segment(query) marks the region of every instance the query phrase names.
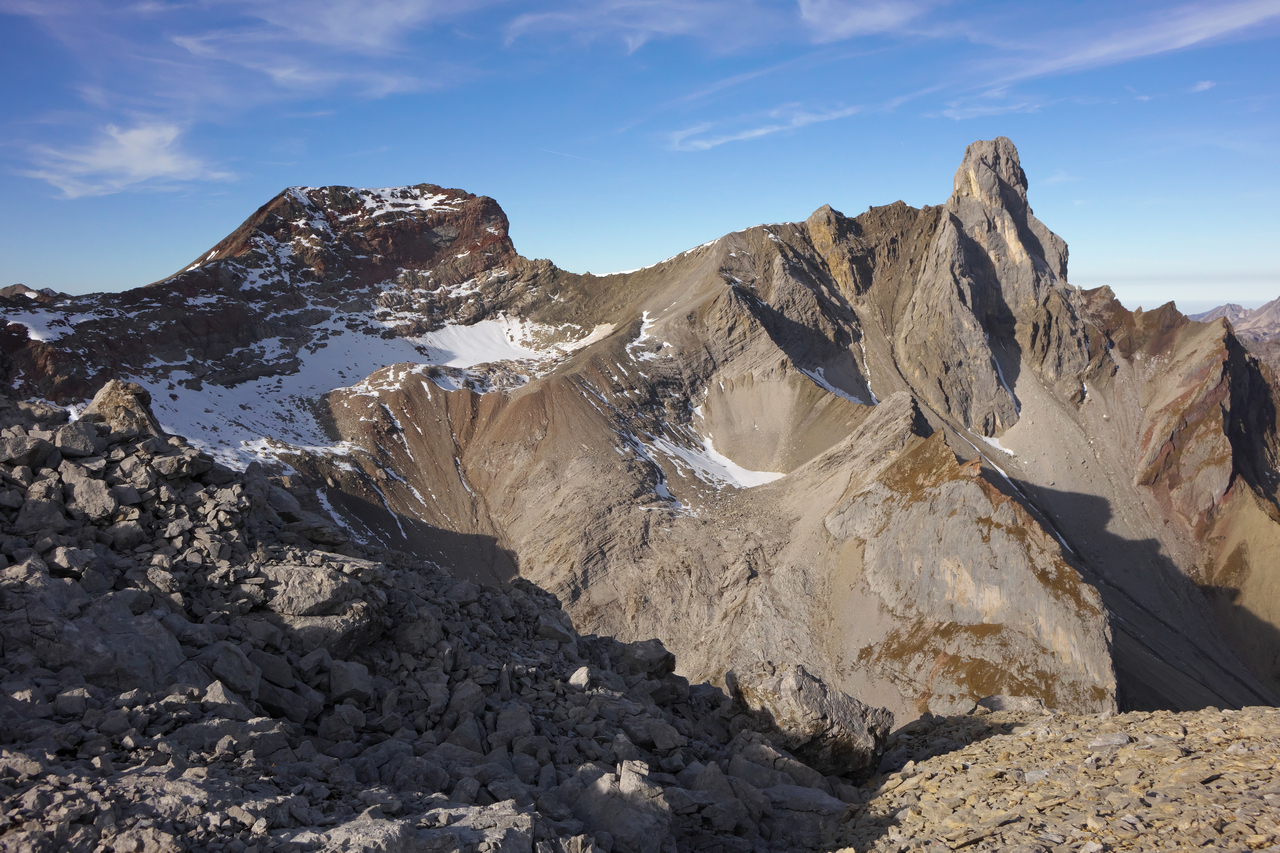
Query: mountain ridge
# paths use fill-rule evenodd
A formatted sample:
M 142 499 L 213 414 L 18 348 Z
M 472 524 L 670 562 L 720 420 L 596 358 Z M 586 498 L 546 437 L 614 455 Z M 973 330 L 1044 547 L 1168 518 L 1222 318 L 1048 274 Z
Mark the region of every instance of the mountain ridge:
M 1080 291 L 1066 283 L 1067 245 L 1034 217 L 1016 148 L 1005 138 L 969 145 L 946 203 L 917 210 L 896 202 L 851 218 L 824 206 L 803 222 L 746 228 L 637 272 L 580 276 L 516 255 L 496 202 L 427 185 L 366 195 L 344 188 L 282 192 L 192 268 L 121 298 L 128 314 L 86 296 L 39 308 L 4 302 L 6 377 L 26 394 L 68 402 L 109 374 L 149 385 L 160 420 L 235 465 L 260 461 L 286 473 L 301 501 L 373 541 L 446 561 L 461 574 L 495 582 L 519 572 L 560 596 L 581 627 L 627 639 L 662 638 L 694 677 L 717 679 L 745 660 L 796 661 L 844 690 L 909 718 L 926 710 L 945 712 L 992 693 L 1021 693 L 1075 711 L 1270 703 L 1280 682 L 1267 546 L 1275 536 L 1275 409 L 1251 408 L 1254 398 L 1274 399 L 1266 376 L 1225 323 L 1193 324 L 1171 307 L 1128 313 L 1108 290 Z

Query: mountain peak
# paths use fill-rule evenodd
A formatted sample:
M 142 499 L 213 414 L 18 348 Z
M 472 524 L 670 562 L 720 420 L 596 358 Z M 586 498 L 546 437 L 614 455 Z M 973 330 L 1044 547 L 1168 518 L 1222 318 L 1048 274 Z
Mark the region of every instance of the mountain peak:
M 509 259 L 515 253 L 508 236 L 508 219 L 493 198 L 425 183 L 401 187 L 357 188 L 343 186 L 291 187 L 278 193 L 231 234 L 167 282 L 202 276 L 207 267 L 226 267 L 224 274 L 253 289 L 263 281 L 324 281 L 357 287 L 381 283 L 406 270 L 425 272 L 447 262 L 463 280 Z
M 972 197 L 990 206 L 1001 206 L 1021 209 L 1026 207 L 1028 185 L 1026 176 L 1021 166 L 1018 152 L 1012 141 L 1005 137 L 998 137 L 992 140 L 981 140 L 968 145 L 961 165 L 955 174 L 953 199 Z

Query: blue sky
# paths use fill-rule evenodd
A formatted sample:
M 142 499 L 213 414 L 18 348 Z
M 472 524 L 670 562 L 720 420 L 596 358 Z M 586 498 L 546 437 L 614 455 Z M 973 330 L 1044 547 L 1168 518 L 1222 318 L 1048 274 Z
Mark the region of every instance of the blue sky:
M 0 285 L 16 282 L 74 292 L 123 289 L 162 278 L 189 264 L 286 185 L 386 186 L 430 182 L 492 196 L 507 210 L 518 251 L 579 272 L 636 268 L 753 223 L 799 220 L 826 202 L 851 215 L 899 199 L 918 206 L 943 202 L 967 142 L 1006 134 L 1019 146 L 1036 214 L 1071 244 L 1070 281 L 1085 287 L 1110 284 L 1131 308 L 1175 299 L 1187 311 L 1229 300 L 1253 305 L 1280 295 L 1280 0 L 1180 4 L 1081 0 L 1044 4 L 909 0 L 552 0 L 524 2 L 493 0 L 174 0 L 0 0 Z

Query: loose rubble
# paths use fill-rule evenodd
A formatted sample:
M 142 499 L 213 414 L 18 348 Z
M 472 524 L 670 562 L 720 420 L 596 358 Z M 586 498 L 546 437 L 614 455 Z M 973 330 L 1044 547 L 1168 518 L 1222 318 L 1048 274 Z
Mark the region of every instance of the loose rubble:
M 1194 713 L 1142 712 L 1087 717 L 1022 711 L 1001 711 L 980 716 L 925 717 L 906 725 L 892 737 L 881 767 L 897 769 L 872 778 L 864 788 L 869 798 L 842 829 L 842 842 L 851 851 L 1038 851 L 1096 853 L 1106 850 L 1280 850 L 1280 708 L 1252 707 L 1237 711 L 1210 708 Z
M 850 849 L 865 851 L 957 850 L 1079 851 L 1181 849 L 1280 850 L 1280 709 L 1073 716 L 1045 712 L 1035 700 L 994 697 L 964 716 L 919 718 L 889 736 L 893 716 L 830 689 L 800 666 L 768 664 L 725 676 L 730 693 L 674 675 L 675 658 L 655 640 L 629 644 L 577 633 L 555 598 L 522 579 L 499 591 L 481 587 L 394 552 L 372 553 L 313 514 L 259 468 L 235 473 L 158 429 L 140 387 L 111 382 L 77 422 L 55 407 L 0 401 L 0 851 L 112 853 L 443 850 L 557 853 Z
M 75 423 L 53 406 L 0 401 L 0 851 L 304 851 L 496 850 L 546 853 L 781 850 L 834 845 L 863 793 L 855 784 L 877 765 L 893 717 L 828 688 L 802 670 L 784 666 L 731 678 L 738 696 L 674 675 L 675 659 L 655 640 L 631 644 L 577 634 L 555 598 L 522 579 L 501 590 L 486 589 L 396 552 L 372 553 L 310 512 L 258 467 L 235 473 L 157 427 L 142 388 L 112 381 Z M 807 721 L 802 731 L 778 729 L 783 717 Z M 816 769 L 795 756 L 817 756 Z

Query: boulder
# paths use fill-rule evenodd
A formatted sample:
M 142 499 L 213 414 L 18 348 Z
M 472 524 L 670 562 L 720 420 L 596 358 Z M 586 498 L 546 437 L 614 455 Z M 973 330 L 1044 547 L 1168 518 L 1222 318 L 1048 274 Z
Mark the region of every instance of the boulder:
M 767 664 L 761 668 L 727 673 L 726 681 L 732 695 L 754 726 L 766 733 L 778 744 L 824 775 L 868 776 L 875 770 L 893 722 L 893 713 L 885 709 L 871 707 L 840 691 L 830 688 L 800 666 L 785 664 L 775 668 Z
M 65 514 L 63 505 L 59 502 L 51 499 L 29 499 L 22 506 L 14 523 L 15 530 L 20 533 L 35 533 L 41 531 L 49 531 L 60 533 L 69 527 L 70 523 Z
M 607 832 L 614 839 L 614 849 L 622 853 L 658 853 L 669 833 L 671 818 L 659 786 L 647 779 L 649 769 L 641 763 L 628 761 L 623 764 L 620 779 L 612 774 L 602 775 L 584 790 L 572 807 L 573 815 L 595 833 Z
M 341 613 L 325 616 L 295 616 L 272 614 L 274 621 L 300 648 L 303 654 L 323 649 L 338 657 L 346 657 L 377 639 L 383 632 L 384 621 L 380 612 L 370 603 L 363 601 L 353 601 L 345 604 Z
M 271 583 L 267 604 L 269 608 L 278 613 L 289 616 L 325 616 L 339 613 L 347 602 L 358 598 L 362 590 L 362 584 L 326 566 L 316 567 L 284 564 L 265 567 L 262 571 Z
M 354 698 L 358 701 L 367 701 L 373 694 L 372 681 L 367 668 L 362 664 L 338 660 L 334 660 L 329 671 L 331 701 L 340 702 Z
M 0 462 L 14 466 L 26 466 L 37 469 L 47 458 L 54 448 L 51 443 L 43 439 L 21 435 L 9 437 L 0 438 Z
M 94 683 L 113 688 L 154 690 L 168 684 L 168 675 L 187 660 L 178 641 L 149 611 L 135 615 L 129 606 L 139 600 L 135 590 L 107 593 L 91 603 L 76 620 L 57 620 L 43 626 L 43 641 L 35 643 L 33 650 L 44 666 L 55 671 L 65 666 L 72 666 Z
M 108 381 L 98 392 L 88 406 L 81 414 L 81 420 L 87 423 L 100 420 L 106 422 L 116 432 L 164 436 L 164 431 L 150 410 L 151 395 L 142 385 L 112 379 Z
M 633 673 L 646 675 L 650 677 L 659 678 L 675 670 L 675 656 L 667 650 L 661 641 L 656 638 L 643 641 L 621 645 L 621 660 Z
M 813 850 L 828 848 L 833 845 L 842 822 L 848 811 L 846 804 L 831 796 L 815 789 L 791 785 L 778 785 L 760 791 L 771 802 L 773 817 L 774 843 L 783 842 L 789 847 Z
M 245 653 L 236 645 L 226 641 L 220 641 L 204 649 L 196 659 L 236 694 L 253 699 L 257 698 L 262 676 L 262 670 L 248 659 Z
M 112 488 L 105 481 L 86 477 L 67 482 L 65 489 L 68 507 L 74 511 L 82 512 L 90 521 L 99 521 L 110 517 L 119 506 L 119 501 Z
M 59 427 L 55 435 L 55 445 L 64 458 L 78 458 L 98 455 L 105 449 L 106 443 L 98 434 L 95 424 L 88 421 L 81 420 Z

